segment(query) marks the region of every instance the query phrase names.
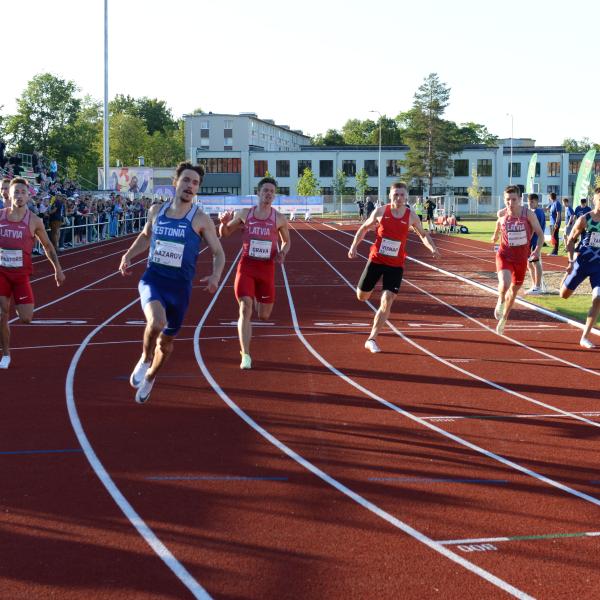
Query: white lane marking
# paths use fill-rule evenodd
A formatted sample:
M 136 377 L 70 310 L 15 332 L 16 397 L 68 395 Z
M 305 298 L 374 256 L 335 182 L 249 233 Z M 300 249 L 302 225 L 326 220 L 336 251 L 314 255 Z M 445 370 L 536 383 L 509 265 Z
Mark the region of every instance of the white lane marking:
M 64 273 L 93 263 L 110 257 L 118 254 L 122 254 L 125 252 L 121 249 L 120 251 L 109 254 L 104 255 L 83 263 L 77 263 L 76 265 L 62 269 Z M 53 273 L 31 280 L 31 284 L 50 278 L 54 278 L 54 273 Z
M 407 259 L 429 269 L 459 280 L 483 290 L 492 295 L 498 296 L 497 289 L 473 280 L 424 262 L 412 257 L 407 257 Z M 579 322 L 564 316 L 545 309 L 539 306 L 521 299 L 517 297 L 515 302 L 529 309 L 554 319 L 583 330 L 585 326 Z M 323 223 L 335 231 L 351 237 L 354 235 L 347 232 L 330 226 L 326 223 Z M 596 335 L 600 335 L 600 329 L 594 327 L 591 332 Z M 517 340 L 503 336 L 512 341 L 518 344 Z M 317 229 L 313 228 L 323 235 L 326 235 Z M 332 238 L 328 238 L 333 241 L 337 241 Z M 369 243 L 365 240 L 362 241 Z
M 137 297 L 107 319 L 86 336 L 75 353 L 69 367 L 65 385 L 65 389 L 68 412 L 72 426 L 85 455 L 96 474 L 111 496 L 123 513 L 150 547 L 196 598 L 204 600 L 211 598 L 204 588 L 192 576 L 163 543 L 137 513 L 118 488 L 95 453 L 85 433 L 77 412 L 73 388 L 76 369 L 82 355 L 91 340 L 104 326 L 138 302 Z
M 360 323 L 356 322 L 348 323 L 323 322 L 322 322 L 315 322 L 314 325 L 318 327 L 370 327 L 370 323 Z
M 104 248 L 118 243 L 122 241 L 126 241 L 133 237 L 131 234 L 111 241 L 107 240 L 99 240 L 86 245 L 82 247 L 77 247 L 77 249 L 70 249 L 61 254 L 61 256 L 67 258 L 84 252 L 88 252 L 96 249 L 100 247 Z M 32 261 L 34 265 L 41 263 L 48 259 L 44 254 Z
M 408 327 L 419 328 L 429 328 L 427 327 L 444 329 L 461 328 L 465 327 L 461 324 L 445 323 L 433 324 L 435 323 L 407 323 Z
M 220 287 L 201 318 L 194 335 L 194 352 L 200 369 L 210 385 L 223 401 L 228 406 L 253 429 L 282 452 L 319 478 L 371 512 L 447 558 L 517 598 L 526 599 L 533 598 L 524 592 L 444 547 L 417 530 L 390 514 L 329 475 L 286 445 L 256 422 L 234 402 L 228 396 L 213 377 L 204 363 L 200 349 L 200 332 L 223 287 Z M 299 331 L 293 305 L 290 304 L 295 330 L 302 341 L 302 335 Z M 285 269 L 282 264 L 282 270 L 290 303 L 291 303 Z M 224 279 L 229 278 L 231 268 Z
M 390 329 L 403 340 L 435 360 L 459 372 L 484 384 L 521 399 L 556 412 L 595 427 L 600 428 L 600 423 L 594 422 L 573 413 L 535 399 L 508 388 L 464 369 L 452 363 L 422 346 L 405 335 L 392 323 L 388 320 L 386 323 Z M 334 265 L 330 263 L 300 232 L 295 231 L 331 269 L 336 272 L 339 277 L 346 281 L 347 285 L 352 289 L 355 289 L 353 285 L 338 271 Z M 369 301 L 365 302 L 375 313 L 378 309 Z M 323 234 L 321 234 L 346 248 L 344 244 Z M 416 285 L 406 282 L 417 289 L 421 289 Z M 435 297 L 424 291 L 425 294 L 435 299 Z M 569 362 L 561 359 L 555 359 L 564 362 Z M 485 328 L 489 329 L 486 325 L 480 324 Z M 469 317 L 471 321 L 477 321 Z M 542 354 L 547 354 L 539 351 Z
M 34 319 L 31 324 L 34 325 L 78 325 L 87 324 L 87 320 L 76 320 L 72 319 L 68 320 L 48 319 Z
M 501 414 L 479 415 L 466 416 L 462 415 L 448 415 L 421 417 L 425 420 L 429 420 L 433 421 L 440 420 L 459 420 L 463 419 L 472 420 L 485 419 L 494 420 L 510 419 L 549 418 L 568 418 L 563 415 L 553 413 L 551 414 L 517 414 L 511 413 L 509 414 Z M 578 411 L 573 414 L 580 414 L 589 417 L 600 417 L 600 412 L 590 411 Z
M 55 304 L 72 296 L 84 291 L 90 287 L 121 273 L 118 270 L 106 276 L 73 291 L 43 305 L 35 308 L 33 311 L 34 313 L 47 307 Z M 131 264 L 134 266 L 142 262 L 145 262 L 145 258 Z M 9 321 L 10 324 L 18 320 L 18 317 L 15 317 Z

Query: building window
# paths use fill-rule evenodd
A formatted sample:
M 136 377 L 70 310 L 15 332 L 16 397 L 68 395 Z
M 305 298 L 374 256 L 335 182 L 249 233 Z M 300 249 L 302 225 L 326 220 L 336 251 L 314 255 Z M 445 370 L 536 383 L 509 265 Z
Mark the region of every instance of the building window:
M 290 177 L 290 160 L 276 160 L 276 177 Z
M 297 167 L 297 171 L 298 177 L 302 177 L 304 173 L 305 169 L 307 169 L 307 168 L 312 170 L 312 161 L 310 160 L 298 160 Z
M 492 192 L 492 188 L 490 187 L 483 187 L 482 190 L 482 196 L 489 197 L 491 197 Z
M 466 187 L 454 187 L 453 190 L 455 196 L 468 196 L 468 188 Z
M 204 139 L 209 138 L 209 130 L 207 129 L 201 129 L 200 131 L 200 135 L 201 139 Z
M 232 129 L 233 125 L 233 120 L 224 120 L 224 128 L 227 129 Z
M 492 159 L 477 159 L 477 175 L 481 177 L 488 177 L 492 176 Z
M 228 137 L 224 138 L 224 145 L 228 146 L 232 146 L 233 145 L 233 141 L 231 137 Z
M 356 175 L 356 161 L 354 160 L 343 160 L 342 163 L 342 170 L 346 176 L 353 177 Z
M 541 172 L 541 164 L 538 162 L 536 162 L 535 172 L 535 176 L 539 177 Z
M 208 140 L 201 140 L 200 147 L 201 150 L 208 150 L 209 148 L 209 144 Z
M 581 163 L 581 160 L 569 160 L 569 174 L 576 175 L 578 174 Z
M 285 196 L 289 196 L 290 192 L 290 188 L 288 187 L 278 187 L 277 190 L 277 194 Z
M 209 128 L 209 121 L 207 120 L 201 120 L 200 123 L 200 129 L 203 130 L 208 130 Z
M 548 162 L 547 165 L 547 175 L 550 177 L 556 177 L 560 176 L 560 163 L 561 162 L 558 161 L 554 162 Z
M 224 146 L 224 151 L 231 151 L 233 150 L 233 146 Z
M 549 194 L 554 192 L 555 193 L 556 193 L 558 197 L 560 194 L 560 186 L 558 185 L 548 185 L 547 188 L 547 193 Z
M 521 175 L 521 163 L 516 163 L 512 162 L 514 163 L 509 163 L 508 168 L 508 176 L 511 177 L 520 177 Z M 511 166 L 512 168 L 512 174 L 511 171 Z
M 206 173 L 241 173 L 241 159 L 237 158 L 205 158 L 200 160 L 200 164 L 204 166 Z
M 255 160 L 254 163 L 254 176 L 257 177 L 264 177 L 268 169 L 268 161 L 266 160 Z
M 454 176 L 469 176 L 469 159 L 455 159 L 454 162 Z
M 333 160 L 319 160 L 319 177 L 333 177 Z
M 321 187 L 321 195 L 326 196 L 333 196 L 333 188 L 331 187 Z
M 225 128 L 224 131 L 224 138 L 232 138 L 232 129 L 230 128 Z
M 365 160 L 364 163 L 364 168 L 368 176 L 377 176 L 378 174 L 378 161 L 374 160 Z
M 386 160 L 386 176 L 391 177 L 396 177 L 401 175 L 401 160 Z

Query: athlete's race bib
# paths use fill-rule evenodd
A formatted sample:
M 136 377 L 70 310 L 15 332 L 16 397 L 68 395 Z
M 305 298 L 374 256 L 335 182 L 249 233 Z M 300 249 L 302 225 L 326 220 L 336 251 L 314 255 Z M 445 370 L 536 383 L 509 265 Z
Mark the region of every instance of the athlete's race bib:
M 269 240 L 263 240 L 251 239 L 249 249 L 249 256 L 252 258 L 262 260 L 268 260 L 271 258 L 272 242 Z
M 591 234 L 589 240 L 589 246 L 595 248 L 600 248 L 600 232 L 591 232 Z
M 382 238 L 381 244 L 379 250 L 379 254 L 386 256 L 397 257 L 399 254 L 401 243 L 401 241 L 397 240 L 393 240 L 385 238 Z
M 180 243 L 161 240 L 156 240 L 154 250 L 151 257 L 151 262 L 172 267 L 181 267 L 182 263 L 184 248 L 184 244 Z
M 508 243 L 509 246 L 520 246 L 528 244 L 527 234 L 526 230 L 522 230 L 518 231 L 507 231 Z
M 23 253 L 21 249 L 0 249 L 0 266 L 7 268 L 18 268 L 23 266 Z

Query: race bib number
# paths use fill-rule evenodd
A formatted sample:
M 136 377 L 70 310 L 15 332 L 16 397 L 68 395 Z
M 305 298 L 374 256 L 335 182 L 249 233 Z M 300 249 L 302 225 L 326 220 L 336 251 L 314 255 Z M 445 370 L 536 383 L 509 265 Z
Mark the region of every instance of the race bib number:
M 23 266 L 23 253 L 21 249 L 0 249 L 0 266 L 7 268 L 18 268 Z
M 379 253 L 384 256 L 397 257 L 399 254 L 401 243 L 399 240 L 393 240 L 385 238 L 382 238 L 381 244 L 379 249 Z
M 249 249 L 249 256 L 252 258 L 262 260 L 268 260 L 271 258 L 272 242 L 269 240 L 261 240 L 251 239 Z
M 184 248 L 184 244 L 161 240 L 156 240 L 155 246 L 151 258 L 151 262 L 162 265 L 173 267 L 181 267 L 182 263 Z
M 600 232 L 592 232 L 590 236 L 589 243 L 590 246 L 596 248 L 600 248 Z
M 507 231 L 508 237 L 508 246 L 520 246 L 528 244 L 527 233 L 525 229 L 520 231 Z

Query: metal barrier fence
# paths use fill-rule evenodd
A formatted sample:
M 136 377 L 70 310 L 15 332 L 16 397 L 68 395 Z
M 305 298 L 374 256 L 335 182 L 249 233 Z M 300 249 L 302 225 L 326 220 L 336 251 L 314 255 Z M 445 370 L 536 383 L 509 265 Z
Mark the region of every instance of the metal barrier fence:
M 53 240 L 51 227 L 46 228 L 49 238 L 61 251 L 68 248 L 87 245 L 100 241 L 140 232 L 146 223 L 147 214 L 146 212 L 136 217 L 130 214 L 110 215 L 109 219 L 91 222 L 95 215 L 83 216 L 84 222 L 75 222 L 75 216 L 65 217 L 58 233 L 58 240 Z M 37 240 L 32 254 L 43 254 L 43 249 Z

